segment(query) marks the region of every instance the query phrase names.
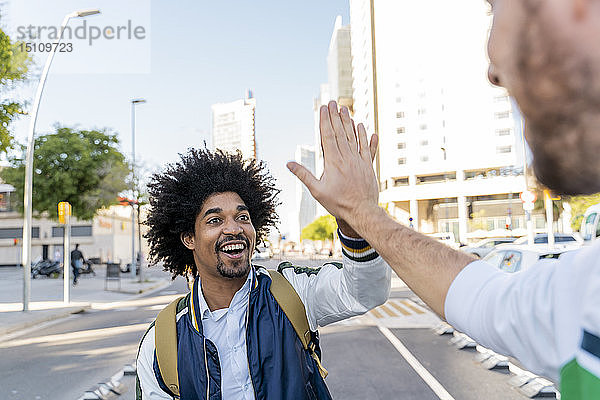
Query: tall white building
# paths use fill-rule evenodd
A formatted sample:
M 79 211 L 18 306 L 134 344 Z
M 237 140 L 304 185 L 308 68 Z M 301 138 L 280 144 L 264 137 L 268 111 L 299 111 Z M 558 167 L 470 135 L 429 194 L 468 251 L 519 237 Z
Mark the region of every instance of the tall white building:
M 251 91 L 248 91 L 244 99 L 226 103 L 219 103 L 212 105 L 212 145 L 213 149 L 220 149 L 227 152 L 235 152 L 240 149 L 244 158 L 256 158 L 255 119 L 256 100 L 253 96 Z
M 317 178 L 323 173 L 323 155 L 320 142 L 320 131 L 319 126 L 320 114 L 319 110 L 322 105 L 326 105 L 329 101 L 334 100 L 352 110 L 353 106 L 352 71 L 352 63 L 350 29 L 349 25 L 342 25 L 342 17 L 338 15 L 335 20 L 334 27 L 330 41 L 327 58 L 327 75 L 328 79 L 327 83 L 321 84 L 320 89 L 319 97 L 315 99 L 313 103 L 314 121 L 315 145 L 315 159 L 314 163 Z M 321 205 L 317 203 L 317 215 L 324 215 L 328 213 Z
M 298 223 L 298 229 L 297 234 L 299 239 L 300 233 L 304 227 L 313 222 L 317 215 L 317 203 L 308 190 L 305 185 L 298 180 L 296 180 L 296 204 Z M 295 161 L 306 167 L 311 173 L 315 174 L 315 150 L 313 146 L 297 145 L 295 156 Z
M 517 156 L 515 130 L 521 119 L 514 117 L 510 101 L 504 89 L 492 87 L 487 80 L 486 39 L 491 17 L 483 2 L 450 2 L 442 0 L 399 1 L 393 0 L 350 0 L 351 36 L 354 117 L 357 122 L 363 122 L 369 134 L 378 130 L 380 139 L 379 154 L 380 201 L 397 220 L 426 233 L 449 231 L 465 243 L 470 231 L 502 229 L 510 222 L 512 228 L 523 228 L 525 223 L 521 204 L 517 195 L 525 189 L 521 158 Z

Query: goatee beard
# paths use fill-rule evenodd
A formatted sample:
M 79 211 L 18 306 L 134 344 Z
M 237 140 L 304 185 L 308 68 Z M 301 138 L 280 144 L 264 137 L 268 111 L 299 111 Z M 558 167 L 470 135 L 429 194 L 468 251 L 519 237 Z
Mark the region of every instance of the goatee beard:
M 241 278 L 247 276 L 250 270 L 251 266 L 249 259 L 246 257 L 243 259 L 238 261 L 234 261 L 231 266 L 228 266 L 224 263 L 219 254 L 217 254 L 217 270 L 220 274 L 222 276 L 226 278 Z

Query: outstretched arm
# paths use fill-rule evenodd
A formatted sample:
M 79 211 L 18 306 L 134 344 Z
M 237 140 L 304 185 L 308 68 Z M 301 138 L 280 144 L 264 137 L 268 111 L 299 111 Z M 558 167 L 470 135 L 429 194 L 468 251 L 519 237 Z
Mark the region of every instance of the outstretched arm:
M 316 179 L 306 168 L 294 162 L 288 163 L 288 168 L 307 186 L 314 198 L 318 201 L 334 216 L 345 221 L 383 257 L 401 279 L 438 314 L 443 317 L 445 298 L 451 283 L 461 270 L 475 258 L 457 251 L 396 222 L 378 205 L 378 186 L 373 169 L 367 135 L 363 125 L 359 124 L 355 130 L 347 109 L 343 106 L 339 113 L 336 102 L 330 102 L 328 106 L 320 107 L 320 125 L 322 145 L 324 154 L 324 172 L 320 179 Z M 374 134 L 370 144 L 376 143 L 377 138 Z

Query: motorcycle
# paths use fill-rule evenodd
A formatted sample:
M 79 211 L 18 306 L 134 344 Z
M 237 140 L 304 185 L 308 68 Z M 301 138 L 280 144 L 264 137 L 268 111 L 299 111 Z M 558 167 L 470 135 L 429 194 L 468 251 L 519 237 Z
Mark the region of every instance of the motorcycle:
M 37 275 L 44 275 L 48 277 L 58 277 L 62 272 L 62 268 L 59 262 L 48 260 L 40 260 L 32 265 L 31 270 L 32 279 L 36 279 Z
M 93 268 L 93 264 L 88 260 L 84 260 L 82 268 L 79 271 L 80 274 L 91 274 L 94 276 L 96 276 L 96 274 Z

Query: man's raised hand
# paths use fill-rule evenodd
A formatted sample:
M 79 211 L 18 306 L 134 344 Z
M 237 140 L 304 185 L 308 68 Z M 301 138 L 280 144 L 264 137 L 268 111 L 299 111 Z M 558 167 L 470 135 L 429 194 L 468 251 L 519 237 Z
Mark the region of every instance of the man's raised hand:
M 346 107 L 342 107 L 339 113 L 336 101 L 331 101 L 328 106 L 322 106 L 320 110 L 320 125 L 321 141 L 324 157 L 324 172 L 319 180 L 303 166 L 295 162 L 289 162 L 287 166 L 307 187 L 315 199 L 336 218 L 346 220 L 350 225 L 354 225 L 354 218 L 358 210 L 370 207 L 377 206 L 378 196 L 378 186 L 372 164 L 378 141 L 377 135 L 373 134 L 369 143 L 363 123 L 355 126 Z

